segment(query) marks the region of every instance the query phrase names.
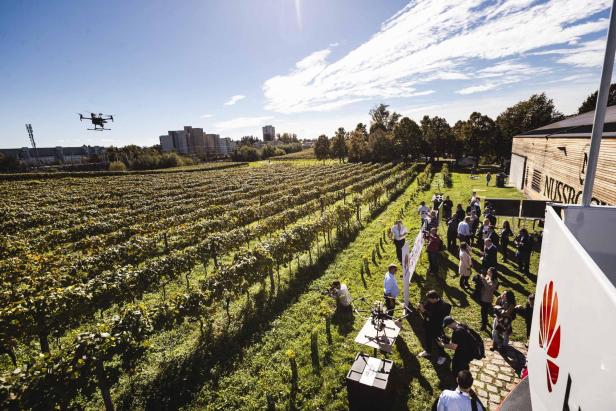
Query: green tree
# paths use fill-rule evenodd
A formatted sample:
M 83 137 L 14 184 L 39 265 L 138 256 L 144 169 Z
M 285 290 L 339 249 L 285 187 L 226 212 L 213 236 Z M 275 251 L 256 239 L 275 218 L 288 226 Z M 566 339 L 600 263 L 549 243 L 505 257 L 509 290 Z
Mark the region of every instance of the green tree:
M 395 112 L 391 112 L 386 109 L 390 106 L 384 104 L 380 104 L 374 108 L 370 110 L 371 121 L 370 132 L 380 129 L 385 132 L 392 132 L 401 115 Z
M 319 160 L 324 160 L 328 158 L 330 154 L 330 143 L 328 137 L 325 135 L 320 135 L 317 140 L 315 144 L 314 149 L 315 157 Z
M 368 147 L 367 138 L 363 135 L 362 131 L 357 129 L 351 133 L 347 141 L 347 150 L 348 160 L 351 162 L 365 162 L 370 160 L 370 155 Z
M 398 152 L 403 160 L 407 161 L 409 157 L 412 159 L 421 156 L 424 150 L 424 142 L 421 129 L 417 123 L 407 117 L 403 117 L 395 127 L 393 133 L 394 141 L 396 152 Z
M 380 128 L 377 128 L 369 134 L 368 141 L 368 147 L 373 161 L 377 161 L 381 162 L 390 161 L 394 158 L 395 154 L 394 140 L 392 134 L 384 131 Z
M 436 116 L 432 118 L 426 115 L 421 119 L 421 128 L 424 139 L 426 143 L 424 153 L 429 156 L 436 157 L 445 156 L 448 152 L 448 146 L 453 140 L 453 134 L 450 126 L 447 121 L 443 118 Z
M 500 138 L 500 131 L 495 123 L 490 117 L 477 112 L 473 112 L 467 121 L 464 122 L 455 130 L 463 144 L 463 151 L 479 159 L 480 156 L 492 156 L 497 155 L 497 148 Z
M 588 96 L 578 109 L 578 114 L 589 112 L 595 110 L 596 106 L 598 91 L 594 91 L 593 93 Z M 611 106 L 616 105 L 616 83 L 610 85 L 608 97 L 607 106 Z
M 367 142 L 368 136 L 367 126 L 366 125 L 362 123 L 358 123 L 355 129 L 355 131 L 359 132 L 364 138 Z
M 330 150 L 332 158 L 338 158 L 342 162 L 347 155 L 346 136 L 346 132 L 344 128 L 340 126 L 332 139 L 331 144 Z
M 521 101 L 506 109 L 497 117 L 496 122 L 499 127 L 502 134 L 502 139 L 498 146 L 499 152 L 496 154 L 500 157 L 506 156 L 511 153 L 511 143 L 514 136 L 536 128 L 541 127 L 561 119 L 564 115 L 556 110 L 552 99 L 548 99 L 545 93 L 532 95 L 528 100 Z
M 453 158 L 458 159 L 465 154 L 465 147 L 466 129 L 467 125 L 465 121 L 458 120 L 452 128 L 453 138 L 453 144 L 448 148 Z

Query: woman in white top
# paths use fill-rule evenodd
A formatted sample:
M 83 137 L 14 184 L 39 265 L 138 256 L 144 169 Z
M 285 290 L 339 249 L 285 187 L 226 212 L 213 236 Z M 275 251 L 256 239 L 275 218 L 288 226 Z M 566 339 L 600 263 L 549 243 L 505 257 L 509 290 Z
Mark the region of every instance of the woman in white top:
M 470 252 L 470 248 L 466 242 L 462 242 L 460 246 L 459 259 L 459 267 L 460 283 L 460 287 L 463 288 L 470 287 L 469 283 L 469 279 L 471 275 L 472 267 L 472 260 Z

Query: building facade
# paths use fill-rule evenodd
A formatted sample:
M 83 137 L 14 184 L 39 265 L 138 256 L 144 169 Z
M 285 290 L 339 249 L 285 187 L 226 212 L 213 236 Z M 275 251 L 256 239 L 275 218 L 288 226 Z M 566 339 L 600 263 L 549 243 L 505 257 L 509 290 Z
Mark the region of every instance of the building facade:
M 275 127 L 271 125 L 267 125 L 263 127 L 262 126 L 263 136 L 263 141 L 265 142 L 270 141 L 274 141 L 275 139 Z
M 100 146 L 84 146 L 78 147 L 64 147 L 60 146 L 52 147 L 41 147 L 36 149 L 27 147 L 15 149 L 0 149 L 0 153 L 6 156 L 30 165 L 39 163 L 40 164 L 80 163 L 89 161 L 92 157 L 97 156 L 101 157 L 105 155 L 105 148 Z
M 571 204 L 581 203 L 581 196 L 586 172 L 594 112 L 589 112 L 545 126 L 514 137 L 512 147 L 509 184 L 523 191 L 527 198 Z M 594 185 L 592 203 L 616 205 L 616 106 L 608 107 Z
M 206 160 L 219 158 L 229 155 L 235 145 L 230 138 L 225 139 L 221 139 L 219 134 L 209 134 L 204 132 L 202 128 L 194 128 L 190 126 L 185 126 L 183 130 L 173 131 L 169 131 L 167 135 L 163 135 L 159 137 L 161 148 L 163 152 L 169 152 L 174 151 L 181 154 L 188 155 L 195 155 Z

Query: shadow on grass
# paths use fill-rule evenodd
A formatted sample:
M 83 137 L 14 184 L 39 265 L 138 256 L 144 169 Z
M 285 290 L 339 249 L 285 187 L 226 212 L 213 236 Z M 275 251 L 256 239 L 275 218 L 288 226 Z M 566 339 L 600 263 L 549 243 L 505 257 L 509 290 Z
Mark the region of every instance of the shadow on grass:
M 411 395 L 410 387 L 413 380 L 417 380 L 422 389 L 431 395 L 433 394 L 433 389 L 429 381 L 421 374 L 421 365 L 415 356 L 410 351 L 407 344 L 402 338 L 398 338 L 395 343 L 398 352 L 402 360 L 402 367 L 395 367 L 393 376 L 395 401 L 393 408 L 397 410 L 408 410 L 408 401 Z

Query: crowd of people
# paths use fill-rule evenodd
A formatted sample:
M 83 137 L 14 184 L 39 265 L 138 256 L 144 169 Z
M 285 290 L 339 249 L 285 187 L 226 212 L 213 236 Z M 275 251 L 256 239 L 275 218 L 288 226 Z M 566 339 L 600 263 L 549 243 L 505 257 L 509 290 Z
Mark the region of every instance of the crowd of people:
M 504 262 L 510 261 L 510 245 L 516 246 L 515 257 L 519 271 L 528 277 L 530 260 L 534 245 L 533 239 L 524 227 L 515 236 L 509 221 L 502 221 L 498 227 L 496 211 L 487 200 L 483 203 L 474 191 L 465 208 L 461 203 L 455 206 L 450 197 L 434 194 L 430 208 L 422 201 L 417 211 L 424 234 L 425 246 L 429 264 L 428 275 L 438 276 L 441 253 L 447 251 L 459 257 L 458 271 L 460 288 L 468 291 L 481 308 L 480 330 L 490 333 L 492 341 L 491 350 L 505 350 L 508 346 L 514 320 L 518 314 L 525 320 L 527 339 L 530 332 L 534 295 L 530 295 L 524 306 L 516 304 L 516 298 L 511 290 L 499 291 L 499 254 Z M 452 404 L 463 402 L 467 405 L 481 403 L 471 389 L 473 378 L 469 370 L 469 364 L 474 359 L 481 359 L 485 356 L 483 340 L 479 334 L 467 325 L 456 321 L 451 315 L 451 305 L 442 299 L 436 289 L 426 292 L 425 301 L 416 307 L 423 318 L 425 337 L 424 350 L 418 356 L 425 358 L 434 358 L 439 367 L 446 362 L 445 349 L 452 351 L 451 371 L 459 386 L 455 391 L 447 390 L 440 396 L 438 410 L 450 410 Z M 399 291 L 395 276 L 397 268 L 395 264 L 391 264 L 384 278 L 384 295 L 387 308 L 392 314 Z M 390 230 L 389 237 L 395 244 L 398 261 L 402 263 L 402 250 L 409 231 L 399 219 Z M 446 224 L 446 245 L 440 238 L 438 230 L 441 220 Z M 480 258 L 479 267 L 473 264 L 473 247 Z M 447 337 L 445 330 L 451 330 L 451 337 Z M 490 178 L 485 180 L 489 184 Z

